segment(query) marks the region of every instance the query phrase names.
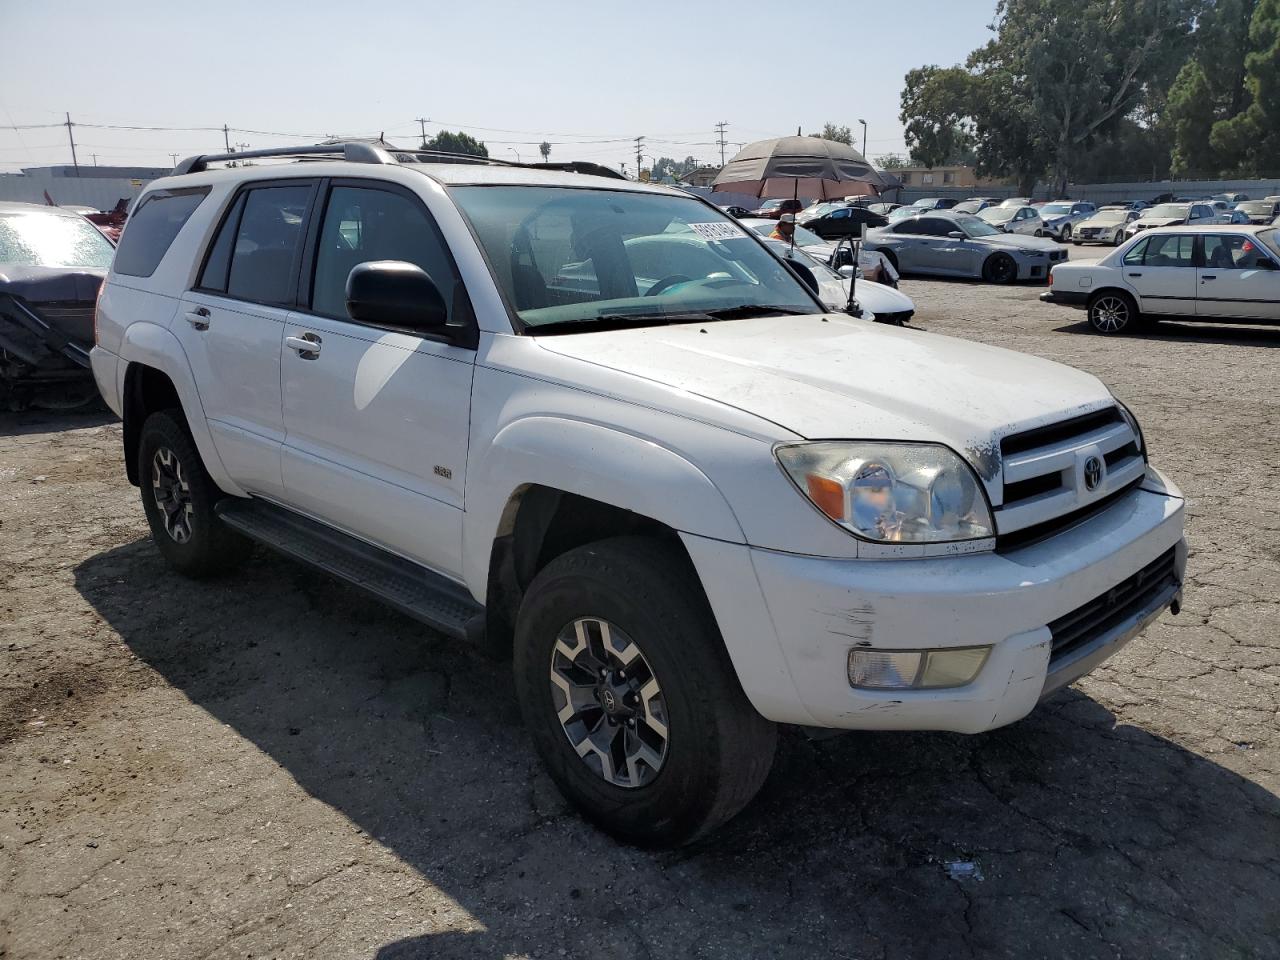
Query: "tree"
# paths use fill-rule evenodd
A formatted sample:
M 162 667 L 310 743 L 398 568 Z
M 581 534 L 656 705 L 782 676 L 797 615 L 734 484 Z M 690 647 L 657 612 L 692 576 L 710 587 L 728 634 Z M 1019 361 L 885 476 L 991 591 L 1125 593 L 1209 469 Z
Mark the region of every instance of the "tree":
M 486 146 L 481 142 L 463 132 L 452 132 L 442 130 L 426 143 L 424 149 L 450 153 L 484 157 L 488 157 L 489 153 Z
M 826 122 L 821 132 L 817 133 L 810 133 L 809 136 L 841 143 L 852 146 L 853 144 L 852 133 L 849 126 L 838 126 L 830 122 Z
M 1211 145 L 1241 173 L 1259 176 L 1274 172 L 1280 152 L 1280 0 L 1260 0 L 1253 12 L 1248 35 L 1249 52 L 1245 58 L 1246 75 L 1244 85 L 1249 102 L 1247 107 L 1232 117 L 1215 123 L 1210 137 Z
M 538 147 L 544 162 L 548 161 L 552 146 L 549 142 L 543 141 Z
M 899 170 L 911 165 L 908 159 L 896 154 L 887 154 L 874 159 L 873 164 L 879 169 L 888 171 Z
M 1190 173 L 1209 174 L 1217 164 L 1210 138 L 1215 121 L 1215 98 L 1205 71 L 1198 60 L 1190 60 L 1181 69 L 1169 92 L 1164 119 L 1172 130 L 1173 140 L 1171 171 L 1174 176 L 1184 176 Z

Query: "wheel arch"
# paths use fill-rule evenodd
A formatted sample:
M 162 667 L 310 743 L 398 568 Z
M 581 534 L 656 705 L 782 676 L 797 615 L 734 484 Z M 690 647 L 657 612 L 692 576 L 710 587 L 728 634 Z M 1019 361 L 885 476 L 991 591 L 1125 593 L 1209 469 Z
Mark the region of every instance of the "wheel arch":
M 225 492 L 243 496 L 244 492 L 229 478 L 217 453 L 187 359 L 181 344 L 171 331 L 155 324 L 140 322 L 131 325 L 126 329 L 120 348 L 120 370 L 126 468 L 130 483 L 138 484 L 136 457 L 141 426 L 147 416 L 156 410 L 175 406 L 180 409 L 206 469 L 217 486 Z

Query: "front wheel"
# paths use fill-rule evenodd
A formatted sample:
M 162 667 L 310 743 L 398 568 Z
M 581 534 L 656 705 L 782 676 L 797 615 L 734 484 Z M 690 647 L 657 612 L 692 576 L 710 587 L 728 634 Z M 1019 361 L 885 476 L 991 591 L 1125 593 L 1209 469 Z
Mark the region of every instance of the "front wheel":
M 1114 335 L 1134 329 L 1138 324 L 1139 315 L 1136 304 L 1129 295 L 1118 291 L 1105 291 L 1094 296 L 1088 304 L 1088 320 L 1094 330 L 1105 335 Z
M 1112 245 L 1119 247 L 1124 241 L 1124 236 L 1122 232 L 1116 231 L 1112 240 Z
M 983 266 L 983 279 L 989 282 L 999 284 L 1006 284 L 1013 283 L 1017 278 L 1017 267 L 1012 257 L 1003 253 L 997 253 L 990 257 Z
M 726 822 L 755 795 L 772 765 L 777 729 L 755 711 L 740 687 L 712 615 L 688 561 L 679 550 L 649 538 L 625 537 L 589 544 L 560 555 L 536 576 L 523 599 L 517 621 L 514 669 L 521 710 L 535 746 L 561 792 L 582 814 L 619 839 L 637 844 L 670 846 L 686 843 Z
M 1061 243 L 1065 243 L 1070 242 L 1072 238 L 1072 228 L 1070 224 L 1067 224 L 1063 226 L 1060 238 Z

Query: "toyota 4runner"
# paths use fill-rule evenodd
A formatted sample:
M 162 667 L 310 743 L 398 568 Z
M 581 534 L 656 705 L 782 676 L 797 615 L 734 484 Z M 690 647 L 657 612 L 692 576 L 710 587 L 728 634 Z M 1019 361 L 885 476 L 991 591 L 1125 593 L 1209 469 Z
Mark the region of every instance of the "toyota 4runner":
M 828 312 L 798 272 L 714 206 L 679 191 L 629 182 L 592 165 L 503 164 L 349 143 L 234 156 L 256 164 L 215 169 L 233 157 L 192 157 L 141 195 L 99 297 L 92 365 L 102 395 L 124 422 L 125 462 L 161 554 L 189 577 L 226 572 L 258 541 L 345 580 L 442 632 L 510 655 L 529 735 L 558 786 L 587 817 L 630 842 L 682 844 L 726 821 L 749 801 L 770 769 L 778 723 L 827 728 L 980 732 L 1011 723 L 1112 654 L 1169 606 L 1177 613 L 1186 554 L 1181 493 L 1152 466 L 1136 419 L 1095 377 L 1042 359 Z

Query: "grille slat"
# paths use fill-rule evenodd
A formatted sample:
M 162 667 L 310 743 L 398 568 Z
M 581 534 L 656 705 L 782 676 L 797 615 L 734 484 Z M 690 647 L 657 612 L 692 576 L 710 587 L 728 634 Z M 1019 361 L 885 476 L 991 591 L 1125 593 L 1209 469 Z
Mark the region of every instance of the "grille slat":
M 1146 469 L 1136 435 L 1118 408 L 1114 406 L 1008 436 L 1001 440 L 1003 486 L 1000 504 L 996 509 L 997 547 L 1004 550 L 1026 545 L 1033 539 L 1042 539 L 1079 521 L 1082 517 L 1139 482 Z M 1089 459 L 1097 457 L 1099 470 L 1094 473 Z
M 1050 664 L 1051 671 L 1055 663 L 1100 635 L 1105 633 L 1141 609 L 1170 584 L 1176 583 L 1177 574 L 1175 549 L 1171 549 L 1157 559 L 1111 589 L 1052 622 L 1048 626 L 1052 634 Z

